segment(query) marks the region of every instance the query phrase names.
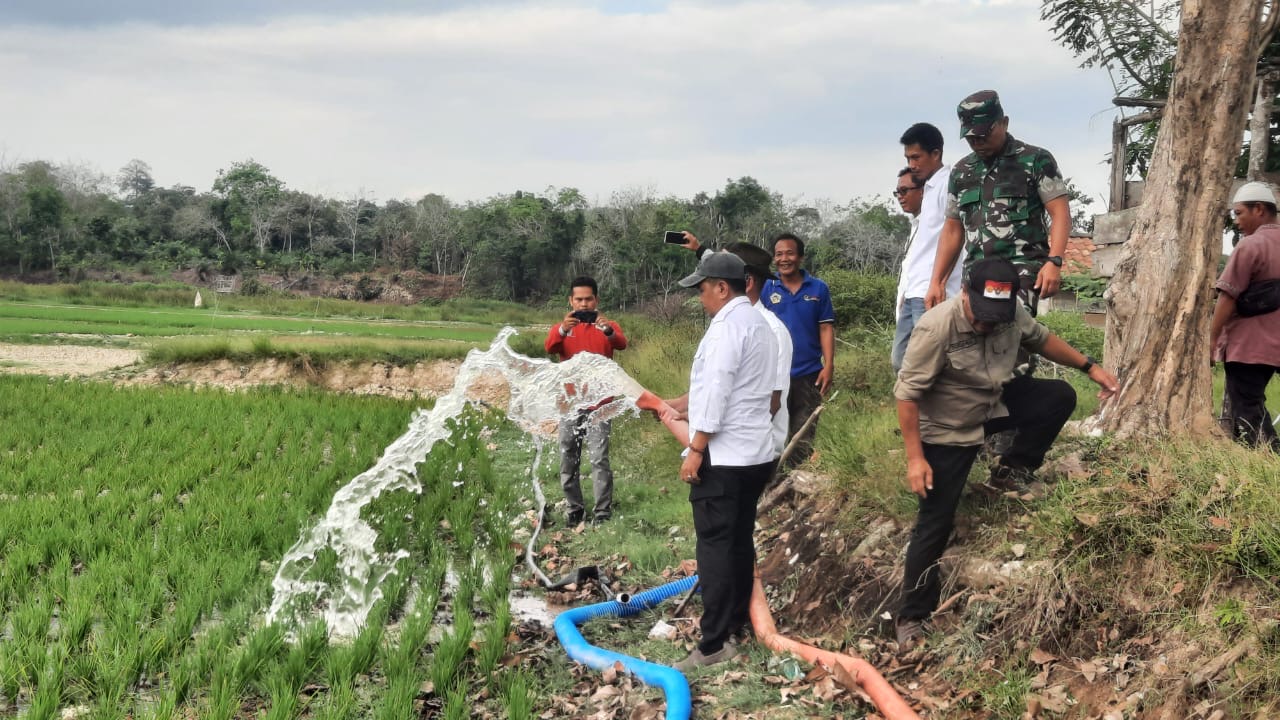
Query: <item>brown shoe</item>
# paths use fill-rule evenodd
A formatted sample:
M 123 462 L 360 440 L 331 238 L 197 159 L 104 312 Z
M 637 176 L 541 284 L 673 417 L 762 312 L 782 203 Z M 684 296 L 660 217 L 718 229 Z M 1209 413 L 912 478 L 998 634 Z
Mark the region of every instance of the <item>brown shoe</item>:
M 696 648 L 687 658 L 674 664 L 674 668 L 682 672 L 687 672 L 696 668 L 713 665 L 730 659 L 736 656 L 737 650 L 733 644 L 725 643 L 720 650 L 705 656 L 700 649 Z
M 991 469 L 989 478 L 984 486 L 998 494 L 1013 492 L 1020 495 L 1027 492 L 1029 483 L 1036 480 L 1034 473 L 1026 468 L 1015 468 L 1003 465 L 998 465 Z

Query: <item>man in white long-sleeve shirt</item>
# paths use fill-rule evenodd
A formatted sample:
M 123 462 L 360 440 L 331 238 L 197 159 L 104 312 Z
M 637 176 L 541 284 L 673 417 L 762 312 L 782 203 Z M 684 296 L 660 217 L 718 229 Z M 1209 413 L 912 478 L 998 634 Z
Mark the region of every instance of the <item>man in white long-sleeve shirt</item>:
M 773 432 L 776 455 L 775 459 L 780 456 L 786 445 L 789 426 L 788 399 L 793 350 L 790 332 L 778 317 L 760 302 L 762 289 L 766 281 L 779 279 L 769 268 L 773 259 L 767 250 L 745 242 L 734 242 L 725 247 L 726 251 L 738 256 L 745 264 L 747 275 L 746 295 L 748 300 L 767 322 L 774 333 L 778 354 L 777 381 L 771 406 Z M 694 251 L 699 259 L 715 250 L 703 246 L 692 233 L 684 231 L 686 242 L 682 247 Z M 679 419 L 687 420 L 688 394 L 666 401 L 671 408 L 677 411 Z
M 943 136 L 937 127 L 927 123 L 916 123 L 900 137 L 908 167 L 917 187 L 924 187 L 917 221 L 903 261 L 897 292 L 895 337 L 891 358 L 895 372 L 901 368 L 908 342 L 915 326 L 926 310 L 924 299 L 929 289 L 940 235 L 945 219 L 950 168 L 943 163 Z M 953 297 L 960 292 L 963 261 L 963 248 L 960 261 L 956 263 L 946 285 L 947 297 Z
M 776 378 L 777 349 L 773 331 L 746 298 L 746 263 L 731 253 L 717 252 L 705 254 L 694 273 L 679 282 L 684 287 L 698 287 L 700 300 L 711 321 L 695 355 L 691 371 L 688 404 L 690 439 L 680 470 L 680 479 L 690 484 L 690 497 L 697 543 L 696 551 L 704 610 L 700 625 L 702 639 L 690 656 L 675 665 L 682 671 L 727 660 L 737 654 L 729 636 L 747 622 L 754 572 L 755 556 L 753 533 L 758 499 L 774 468 L 775 453 L 769 411 Z

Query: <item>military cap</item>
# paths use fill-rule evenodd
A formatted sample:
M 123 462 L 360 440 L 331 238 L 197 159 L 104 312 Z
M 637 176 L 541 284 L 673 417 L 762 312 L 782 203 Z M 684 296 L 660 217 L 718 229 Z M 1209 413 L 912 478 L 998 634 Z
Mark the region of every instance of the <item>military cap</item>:
M 984 135 L 989 134 L 992 126 L 1005 116 L 997 92 L 992 90 L 984 90 L 973 93 L 962 100 L 957 107 L 957 114 L 961 123 L 962 138 L 974 135 Z

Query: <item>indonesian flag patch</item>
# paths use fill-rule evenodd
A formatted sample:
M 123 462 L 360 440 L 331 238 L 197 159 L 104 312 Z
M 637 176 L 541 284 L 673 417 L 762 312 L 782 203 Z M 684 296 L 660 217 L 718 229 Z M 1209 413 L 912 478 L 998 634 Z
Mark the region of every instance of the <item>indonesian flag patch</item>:
M 987 280 L 984 287 L 983 296 L 986 298 L 996 300 L 1008 300 L 1012 297 L 1013 291 L 1013 283 L 1009 282 L 1003 282 L 992 280 Z

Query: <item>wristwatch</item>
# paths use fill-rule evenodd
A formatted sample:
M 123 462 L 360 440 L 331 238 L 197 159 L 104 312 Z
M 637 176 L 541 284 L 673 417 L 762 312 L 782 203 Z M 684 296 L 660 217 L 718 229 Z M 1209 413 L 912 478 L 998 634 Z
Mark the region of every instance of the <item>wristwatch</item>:
M 1093 357 L 1085 355 L 1085 362 L 1079 369 L 1086 374 L 1090 372 L 1092 368 L 1097 362 Z
M 1060 256 L 1051 256 L 1046 257 L 1046 260 L 1059 268 L 1063 267 L 1063 258 Z

